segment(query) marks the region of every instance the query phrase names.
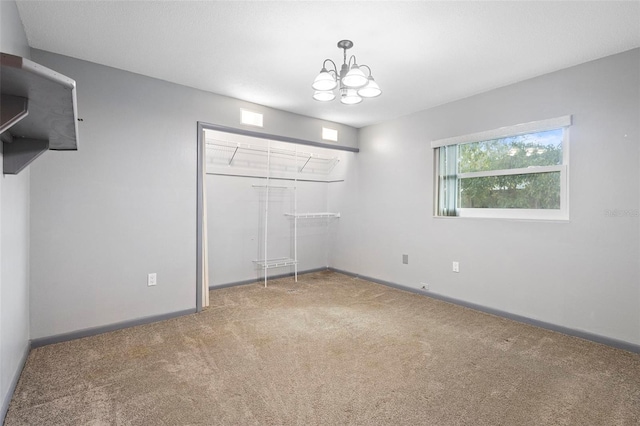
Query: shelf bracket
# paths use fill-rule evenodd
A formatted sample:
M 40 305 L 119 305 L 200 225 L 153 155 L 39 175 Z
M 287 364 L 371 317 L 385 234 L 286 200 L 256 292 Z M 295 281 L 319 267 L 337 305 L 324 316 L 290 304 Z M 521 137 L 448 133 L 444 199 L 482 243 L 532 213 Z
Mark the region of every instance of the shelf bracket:
M 3 148 L 3 174 L 17 174 L 43 153 L 49 149 L 49 141 L 45 140 L 24 138 L 18 138 L 14 137 L 12 143 L 2 142 Z
M 239 148 L 239 144 L 235 149 L 234 152 L 231 157 L 228 164 L 229 166 L 231 165 L 233 160 L 236 155 L 237 152 Z
M 0 98 L 0 103 L 2 106 L 0 109 L 0 134 L 4 132 L 12 126 L 28 115 L 28 99 L 23 97 L 2 94 Z
M 299 172 L 302 172 L 303 170 L 306 166 L 312 157 L 313 156 L 309 156 L 304 164 L 300 169 Z
M 10 132 L 6 131 L 4 133 L 0 133 L 0 141 L 7 143 L 13 143 L 14 139 L 12 134 Z

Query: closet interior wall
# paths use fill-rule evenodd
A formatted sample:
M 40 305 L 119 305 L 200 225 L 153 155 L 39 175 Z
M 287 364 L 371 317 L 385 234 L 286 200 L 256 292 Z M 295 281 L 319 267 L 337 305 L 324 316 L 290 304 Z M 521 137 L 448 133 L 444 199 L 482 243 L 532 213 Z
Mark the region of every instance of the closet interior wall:
M 211 130 L 205 130 L 206 172 L 205 182 L 207 209 L 209 280 L 211 288 L 238 283 L 254 281 L 274 276 L 291 275 L 302 272 L 329 267 L 329 249 L 332 245 L 334 230 L 339 217 L 338 212 L 328 212 L 329 189 L 344 184 L 344 167 L 354 153 L 269 140 Z M 265 254 L 273 267 L 264 268 Z M 281 264 L 273 265 L 277 259 Z

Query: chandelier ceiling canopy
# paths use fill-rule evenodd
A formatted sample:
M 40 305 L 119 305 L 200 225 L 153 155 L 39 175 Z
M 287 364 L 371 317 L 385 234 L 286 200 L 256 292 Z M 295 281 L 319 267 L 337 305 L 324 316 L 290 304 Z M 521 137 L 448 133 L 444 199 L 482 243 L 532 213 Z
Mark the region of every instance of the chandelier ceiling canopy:
M 371 98 L 379 96 L 382 91 L 372 76 L 370 67 L 366 65 L 357 65 L 355 55 L 352 55 L 347 62 L 347 50 L 353 47 L 353 42 L 349 40 L 342 40 L 337 43 L 338 48 L 343 49 L 343 61 L 339 73 L 335 63 L 330 59 L 325 59 L 321 71 L 315 79 L 312 86 L 315 91 L 313 97 L 317 101 L 330 101 L 336 98 L 334 89 L 339 88 L 340 98 L 340 102 L 349 105 L 361 103 L 364 98 Z M 327 62 L 333 65 L 333 69 L 326 69 Z M 367 76 L 360 68 L 366 68 L 368 72 Z

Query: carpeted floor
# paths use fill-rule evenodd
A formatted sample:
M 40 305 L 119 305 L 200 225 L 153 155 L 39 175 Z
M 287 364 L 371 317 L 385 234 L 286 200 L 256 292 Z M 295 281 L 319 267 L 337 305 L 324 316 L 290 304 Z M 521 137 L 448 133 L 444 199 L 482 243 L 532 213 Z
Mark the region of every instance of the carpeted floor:
M 640 425 L 640 355 L 533 327 L 336 273 L 322 272 L 302 276 L 296 285 L 291 278 L 271 281 L 267 290 L 260 283 L 211 291 L 211 307 L 201 313 L 32 350 L 19 382 L 6 419 L 6 425 L 338 425 Z

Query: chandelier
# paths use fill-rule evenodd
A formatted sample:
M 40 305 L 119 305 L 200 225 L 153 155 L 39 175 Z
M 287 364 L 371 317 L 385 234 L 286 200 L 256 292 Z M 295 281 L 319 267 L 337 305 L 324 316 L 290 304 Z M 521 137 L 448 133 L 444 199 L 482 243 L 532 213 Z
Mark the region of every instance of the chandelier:
M 337 43 L 338 48 L 343 49 L 343 62 L 339 74 L 336 65 L 331 59 L 325 59 L 321 71 L 315 79 L 312 86 L 315 91 L 313 97 L 317 101 L 330 101 L 334 100 L 336 96 L 333 90 L 339 86 L 340 98 L 340 102 L 344 104 L 351 105 L 360 103 L 365 98 L 372 98 L 381 95 L 381 90 L 371 75 L 371 70 L 368 65 L 357 65 L 355 55 L 352 55 L 347 63 L 347 50 L 353 47 L 353 42 L 349 40 L 342 40 Z M 333 69 L 327 70 L 326 65 L 328 61 L 333 65 Z M 368 71 L 367 77 L 361 69 L 365 67 Z

